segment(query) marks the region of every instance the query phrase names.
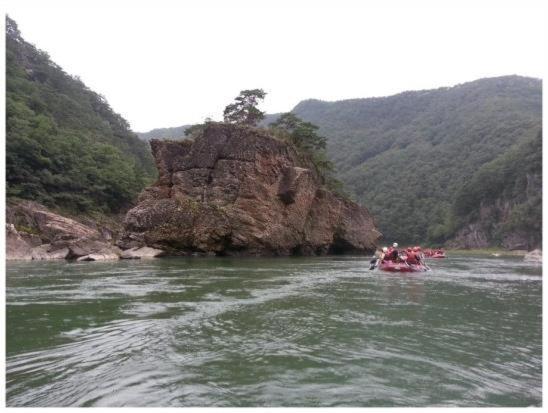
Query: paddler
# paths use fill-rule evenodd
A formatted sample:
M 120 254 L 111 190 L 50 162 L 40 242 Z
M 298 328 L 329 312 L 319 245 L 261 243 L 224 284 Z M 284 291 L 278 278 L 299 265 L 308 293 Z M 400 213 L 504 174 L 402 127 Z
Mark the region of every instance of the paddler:
M 409 264 L 420 264 L 420 259 L 413 249 L 411 248 L 407 248 L 406 253 L 407 258 L 406 261 Z
M 397 250 L 398 244 L 399 243 L 394 242 L 392 246 L 392 247 L 389 248 L 385 255 L 384 259 L 386 260 L 393 261 L 397 261 L 399 257 L 399 251 Z
M 421 263 L 424 258 L 424 254 L 423 254 L 420 246 L 415 246 L 413 249 L 413 251 L 416 255 L 418 260 L 419 260 Z
M 385 254 L 387 253 L 388 249 L 386 246 L 382 248 L 382 250 L 377 249 L 375 253 L 375 258 L 373 258 L 370 262 L 370 270 L 373 270 L 379 263 L 385 259 Z

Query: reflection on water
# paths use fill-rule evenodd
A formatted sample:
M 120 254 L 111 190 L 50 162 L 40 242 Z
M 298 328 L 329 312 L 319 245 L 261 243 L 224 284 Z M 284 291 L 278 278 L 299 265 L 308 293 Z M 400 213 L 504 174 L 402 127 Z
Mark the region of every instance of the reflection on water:
M 28 262 L 9 263 L 7 274 L 7 405 L 12 406 L 541 406 L 541 268 L 513 259 L 458 256 L 431 262 L 432 272 L 403 275 L 370 271 L 367 257 L 332 258 L 252 259 L 167 259 L 105 263 Z

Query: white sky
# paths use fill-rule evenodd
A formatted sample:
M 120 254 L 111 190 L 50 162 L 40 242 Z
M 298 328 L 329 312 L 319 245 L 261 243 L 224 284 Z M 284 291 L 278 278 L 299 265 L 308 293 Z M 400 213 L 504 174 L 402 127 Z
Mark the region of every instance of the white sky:
M 306 1 L 182 1 L 115 1 L 9 0 L 6 11 L 18 24 L 24 38 L 50 54 L 51 58 L 70 74 L 77 75 L 92 89 L 104 95 L 114 109 L 127 119 L 135 131 L 200 122 L 206 117 L 220 120 L 223 108 L 243 89 L 263 88 L 268 94 L 262 108 L 270 113 L 290 110 L 301 100 L 308 98 L 328 100 L 389 95 L 403 91 L 448 86 L 485 77 L 516 74 L 543 78 L 546 49 L 546 12 L 543 0 L 495 1 L 422 1 Z

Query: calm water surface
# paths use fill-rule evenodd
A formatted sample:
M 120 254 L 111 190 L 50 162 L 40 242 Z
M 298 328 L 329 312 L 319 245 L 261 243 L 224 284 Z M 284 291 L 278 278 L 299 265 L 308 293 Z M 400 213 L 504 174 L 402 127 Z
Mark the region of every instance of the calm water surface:
M 430 261 L 433 272 L 413 275 L 390 274 L 369 270 L 367 257 L 268 259 L 166 259 L 104 263 L 26 262 L 7 264 L 7 405 L 12 406 L 458 406 L 540 406 L 542 398 L 541 267 L 523 263 L 520 259 L 454 256 L 446 260 Z

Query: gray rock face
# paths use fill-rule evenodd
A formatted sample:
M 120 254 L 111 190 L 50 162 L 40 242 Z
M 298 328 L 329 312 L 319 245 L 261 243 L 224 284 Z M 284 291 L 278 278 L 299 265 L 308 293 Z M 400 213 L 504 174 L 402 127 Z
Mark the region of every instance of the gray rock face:
M 313 166 L 302 159 L 292 146 L 273 137 L 263 130 L 232 125 L 211 123 L 194 142 L 151 141 L 151 146 L 159 172 L 159 179 L 155 184 L 143 191 L 136 206 L 126 214 L 125 230 L 118 245 L 125 249 L 146 246 L 164 250 L 167 254 L 186 255 L 196 253 L 224 255 L 274 255 L 344 253 L 372 253 L 381 234 L 376 229 L 372 218 L 366 209 L 325 189 Z
M 494 240 L 507 250 L 530 250 L 538 246 L 538 242 L 534 233 L 527 233 L 517 230 L 508 231 L 504 230 L 504 226 L 511 220 L 511 216 L 513 204 L 507 201 L 503 201 L 499 199 L 492 205 L 478 205 L 478 216 L 477 220 L 468 224 L 460 229 L 450 241 L 446 242 L 446 246 L 450 248 L 486 248 L 493 245 Z

